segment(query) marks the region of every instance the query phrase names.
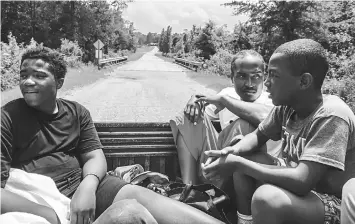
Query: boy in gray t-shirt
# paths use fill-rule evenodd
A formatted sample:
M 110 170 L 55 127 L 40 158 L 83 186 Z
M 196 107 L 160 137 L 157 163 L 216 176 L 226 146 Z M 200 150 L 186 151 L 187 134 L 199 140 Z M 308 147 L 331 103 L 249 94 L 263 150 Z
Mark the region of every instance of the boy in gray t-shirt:
M 355 176 L 355 115 L 347 105 L 339 98 L 335 96 L 322 96 L 321 87 L 328 69 L 328 65 L 324 49 L 319 43 L 308 39 L 300 39 L 283 44 L 277 48 L 270 59 L 268 70 L 269 74 L 265 84 L 275 107 L 268 116 L 253 133 L 246 136 L 237 145 L 225 148 L 220 151 L 210 151 L 205 153 L 211 157 L 218 157 L 215 161 L 201 165 L 206 179 L 218 179 L 227 175 L 233 175 L 235 186 L 238 219 L 238 223 L 313 223 L 324 223 L 331 224 L 340 223 L 340 201 L 342 188 L 346 181 Z M 263 153 L 258 149 L 269 139 L 283 141 L 280 155 L 276 158 Z

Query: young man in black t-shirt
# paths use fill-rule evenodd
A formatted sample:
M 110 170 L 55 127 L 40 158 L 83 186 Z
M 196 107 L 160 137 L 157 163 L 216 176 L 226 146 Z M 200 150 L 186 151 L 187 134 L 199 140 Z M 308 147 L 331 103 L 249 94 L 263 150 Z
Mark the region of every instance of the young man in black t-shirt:
M 147 189 L 127 184 L 118 178 L 106 175 L 107 165 L 98 136 L 89 112 L 86 108 L 75 102 L 56 98 L 58 89 L 63 85 L 66 68 L 63 58 L 59 53 L 44 47 L 38 47 L 28 51 L 21 57 L 20 86 L 23 97 L 7 104 L 2 108 L 1 129 L 1 214 L 8 212 L 28 212 L 45 218 L 51 223 L 60 223 L 53 209 L 37 204 L 4 189 L 9 175 L 10 168 L 16 168 L 50 177 L 54 180 L 61 193 L 71 198 L 70 224 L 90 224 L 99 216 L 98 223 L 117 223 L 117 221 L 127 223 L 157 223 L 219 223 L 219 221 L 192 207 L 157 194 Z M 132 207 L 145 210 L 132 217 Z M 132 203 L 123 199 L 136 199 Z

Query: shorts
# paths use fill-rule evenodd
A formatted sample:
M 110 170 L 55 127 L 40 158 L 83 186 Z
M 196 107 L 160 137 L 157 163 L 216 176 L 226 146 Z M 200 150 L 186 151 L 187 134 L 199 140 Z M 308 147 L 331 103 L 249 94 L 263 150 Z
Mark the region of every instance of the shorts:
M 314 194 L 322 201 L 325 207 L 325 213 L 324 224 L 340 224 L 341 204 L 341 199 L 337 198 L 336 196 L 325 194 L 319 193 L 314 191 L 310 191 Z
M 324 205 L 325 216 L 324 217 L 324 224 L 340 224 L 341 204 L 341 199 L 340 199 L 333 195 L 331 195 L 320 193 L 317 192 L 312 190 L 311 193 L 315 194 L 323 203 Z M 277 161 L 275 165 L 288 167 L 286 161 L 282 158 L 277 158 Z
M 128 183 L 121 179 L 117 177 L 116 177 L 106 174 L 106 175 L 100 183 L 97 189 L 96 194 L 96 206 L 95 215 L 97 219 L 107 208 L 111 206 L 115 197 L 122 187 L 128 184 Z

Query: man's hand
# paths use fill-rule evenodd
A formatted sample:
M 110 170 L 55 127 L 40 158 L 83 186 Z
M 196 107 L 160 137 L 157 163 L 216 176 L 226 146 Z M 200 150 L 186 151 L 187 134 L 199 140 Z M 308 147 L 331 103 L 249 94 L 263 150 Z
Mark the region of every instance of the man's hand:
M 96 189 L 92 188 L 89 182 L 92 181 L 96 181 L 92 179 L 97 177 L 89 176 L 87 176 L 81 183 L 74 194 L 70 205 L 71 209 L 70 213 L 70 224 L 89 224 L 93 223 L 95 218 L 96 200 Z
M 200 119 L 203 115 L 203 107 L 202 109 L 200 105 L 203 105 L 203 103 L 198 103 L 194 102 L 198 99 L 196 96 L 197 95 L 193 95 L 188 102 L 184 110 L 184 113 L 185 115 L 191 123 L 197 123 L 198 119 Z
M 225 178 L 230 176 L 235 172 L 236 168 L 236 164 L 238 156 L 233 155 L 230 153 L 223 156 L 220 152 L 219 155 L 217 159 L 213 161 L 209 164 L 206 163 L 201 165 L 203 176 L 207 179 L 211 181 L 218 181 Z M 226 152 L 223 152 L 224 155 Z
M 222 104 L 222 96 L 218 95 L 211 95 L 207 96 L 203 95 L 196 95 L 197 100 L 194 102 L 199 103 L 206 103 L 206 105 L 211 104 L 215 105 L 218 108 L 213 112 L 216 114 L 218 113 L 226 107 Z

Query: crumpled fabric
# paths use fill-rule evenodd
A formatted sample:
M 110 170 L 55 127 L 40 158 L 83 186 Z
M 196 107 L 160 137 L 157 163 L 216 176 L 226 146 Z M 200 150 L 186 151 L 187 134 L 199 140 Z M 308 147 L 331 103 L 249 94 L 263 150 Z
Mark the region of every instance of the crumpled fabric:
M 7 181 L 4 189 L 28 199 L 29 200 L 42 205 L 53 208 L 61 222 L 61 224 L 69 224 L 70 206 L 70 202 L 71 200 L 64 195 L 60 193 L 56 186 L 54 181 L 49 177 L 42 175 L 31 173 L 26 172 L 22 170 L 18 169 L 10 168 L 9 178 Z M 15 212 L 11 212 L 0 216 L 1 223 L 22 224 L 36 224 L 49 223 L 44 219 L 43 223 L 43 218 L 38 216 L 25 213 Z M 20 218 L 23 216 L 29 218 Z M 5 220 L 10 220 L 10 222 Z

